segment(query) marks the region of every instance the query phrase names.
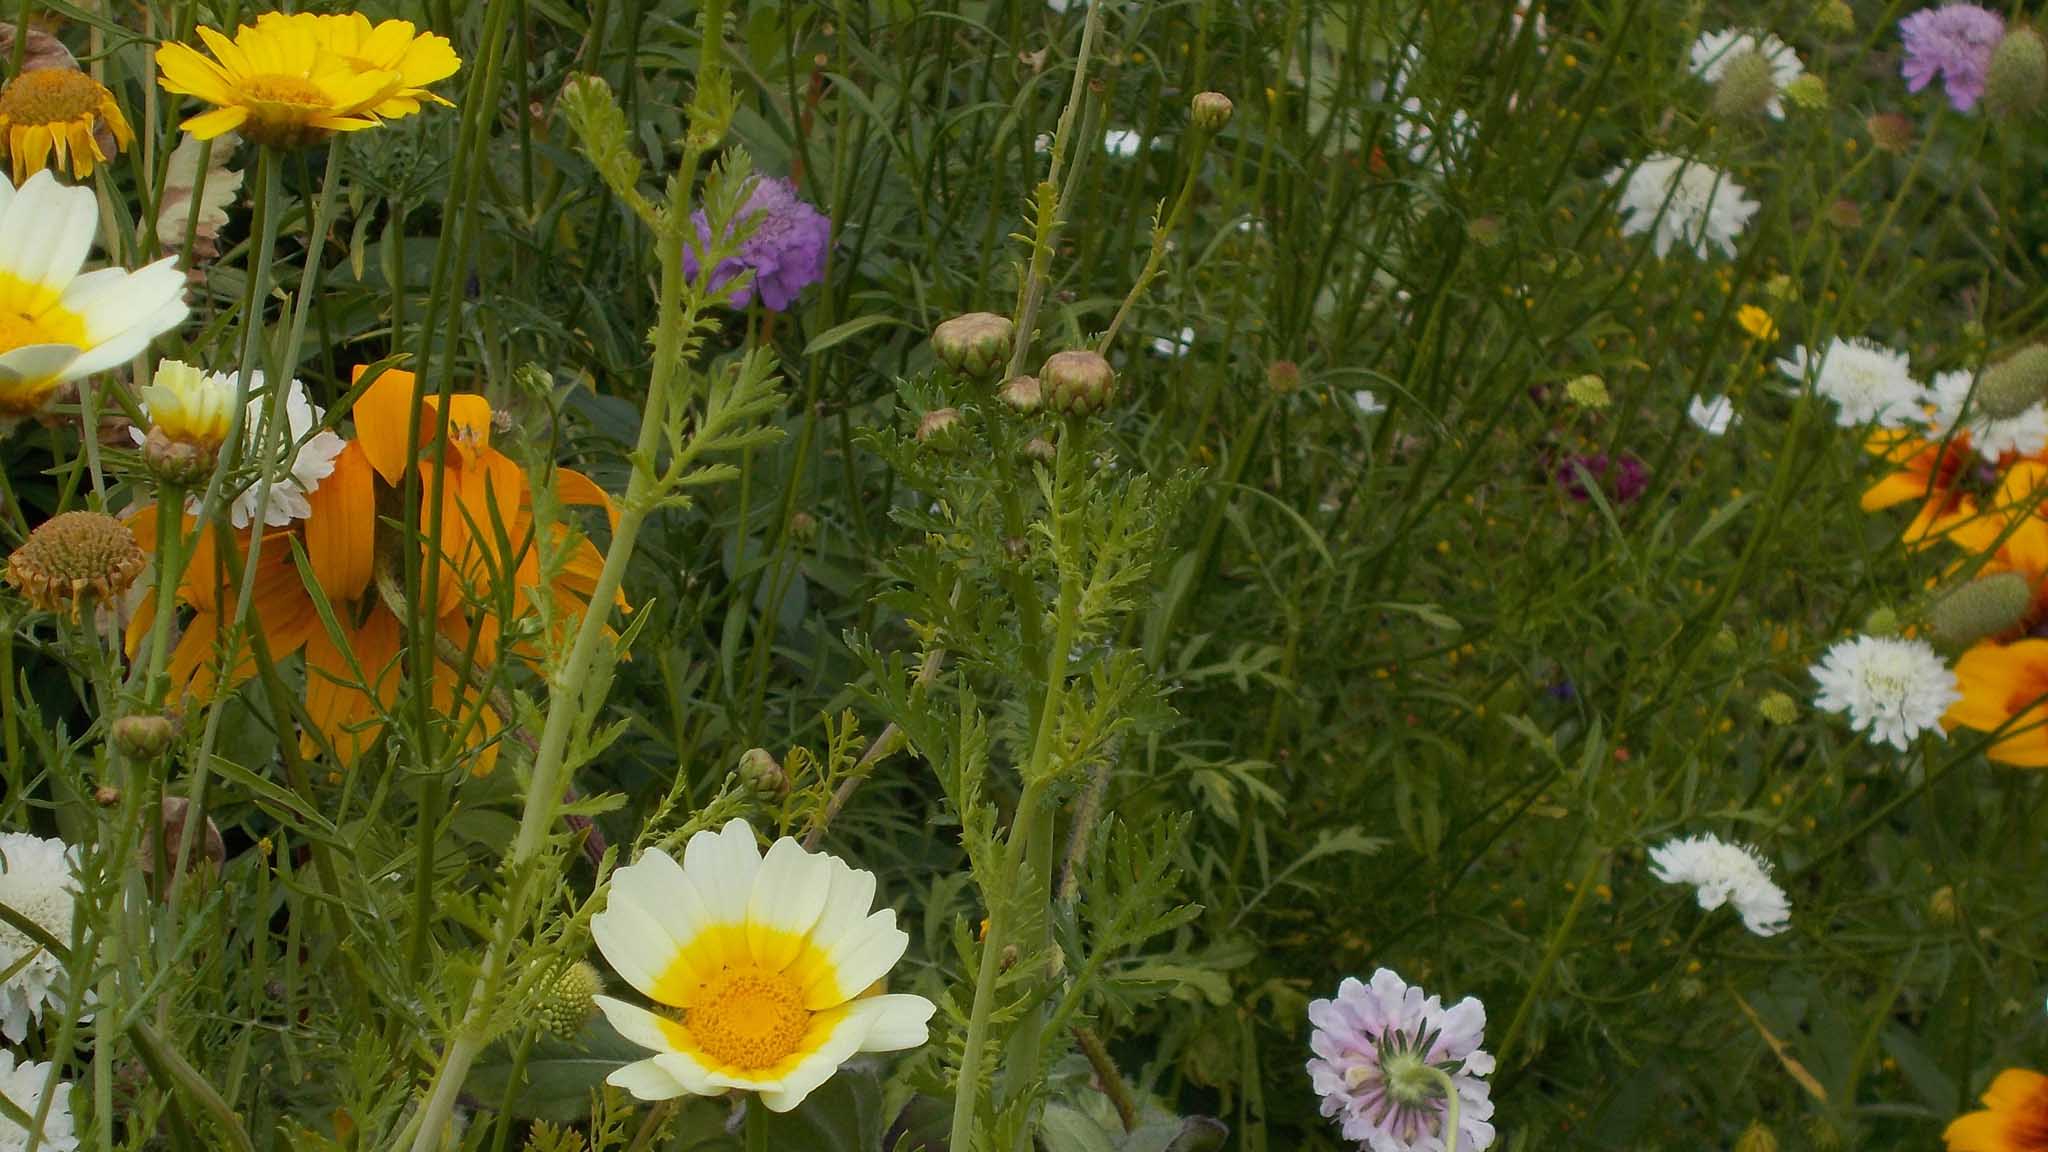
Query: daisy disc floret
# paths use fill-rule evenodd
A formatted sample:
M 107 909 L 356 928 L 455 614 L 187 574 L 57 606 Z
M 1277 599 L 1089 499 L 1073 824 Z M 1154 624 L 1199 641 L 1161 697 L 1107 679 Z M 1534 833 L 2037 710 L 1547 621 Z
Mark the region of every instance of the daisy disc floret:
M 1346 977 L 1335 998 L 1311 1001 L 1308 1011 L 1314 1057 L 1306 1065 L 1313 1087 L 1322 1098 L 1321 1113 L 1339 1124 L 1343 1137 L 1380 1152 L 1442 1152 L 1452 1107 L 1446 1088 L 1456 1093 L 1457 1148 L 1479 1152 L 1492 1144 L 1495 1135 L 1487 1076 L 1494 1067 L 1493 1057 L 1480 1048 L 1485 1025 L 1484 1004 L 1470 996 L 1450 1007 L 1383 967 L 1366 983 Z
M 1761 205 L 1747 197 L 1744 187 L 1710 165 L 1657 152 L 1633 169 L 1617 168 L 1606 177 L 1609 184 L 1623 184 L 1620 206 L 1623 235 L 1653 234 L 1653 250 L 1663 259 L 1676 244 L 1704 259 L 1715 248 L 1731 258 L 1735 253 L 1735 242 Z
M 890 908 L 874 912 L 875 877 L 830 855 L 807 852 L 792 838 L 778 839 L 763 857 L 748 823 L 735 819 L 718 832 L 700 831 L 688 841 L 681 864 L 657 848 L 614 874 L 606 908 L 591 920 L 592 939 L 616 972 L 657 1006 L 653 1011 L 603 995 L 595 1001 L 619 1034 L 654 1054 L 612 1072 L 607 1081 L 646 1101 L 753 1091 L 771 1112 L 790 1111 L 857 1053 L 910 1049 L 924 1044 L 934 1005 L 922 996 L 875 992 L 909 945 Z
M 39 838 L 25 833 L 0 832 L 0 900 L 60 941 L 70 942 L 75 908 L 77 854 L 60 840 Z M 8 973 L 0 982 L 0 1034 L 17 1044 L 25 1040 L 31 1021 L 40 1021 L 47 1005 L 61 1004 L 64 993 L 62 964 L 36 941 L 7 922 L 0 922 L 0 973 Z M 0 1090 L 21 1102 L 0 1074 Z
M 1815 704 L 1824 710 L 1847 715 L 1852 728 L 1875 742 L 1906 750 L 1914 738 L 1925 731 L 1939 732 L 1940 717 L 1961 697 L 1956 676 L 1929 644 L 1920 640 L 1895 637 L 1857 636 L 1833 645 L 1811 671 L 1821 690 Z
M 1836 424 L 1847 428 L 1873 423 L 1890 429 L 1905 426 L 1921 414 L 1925 391 L 1911 373 L 1908 355 L 1862 339 L 1843 340 L 1833 338 L 1817 360 L 1806 348 L 1796 349 L 1791 357 L 1777 361 L 1780 371 L 1801 384 L 1811 378 L 1817 392 L 1837 406 Z
M 23 1114 L 33 1118 L 42 1109 L 44 1089 L 51 1070 L 49 1064 L 16 1059 L 15 1053 L 0 1050 L 0 1093 Z M 47 1113 L 40 1127 L 40 1138 L 35 1147 L 48 1152 L 74 1152 L 79 1146 L 69 1105 L 70 1083 L 59 1081 L 55 1086 Z M 30 1133 L 5 1114 L 0 1114 L 0 1152 L 21 1152 L 29 1147 Z
M 155 336 L 175 327 L 187 316 L 184 275 L 169 258 L 132 272 L 114 268 L 81 273 L 99 224 L 98 204 L 91 188 L 65 186 L 46 170 L 35 173 L 18 189 L 0 180 L 0 424 L 15 422 L 40 410 L 59 386 L 111 368 L 141 353 Z
M 108 157 L 98 140 L 98 131 L 103 125 L 118 154 L 133 142 L 135 134 L 110 91 L 90 76 L 73 68 L 42 68 L 22 72 L 0 88 L 0 138 L 4 138 L 15 182 L 19 183 L 48 165 L 53 155 L 57 167 L 83 181 Z
M 1731 29 L 1703 33 L 1692 46 L 1689 60 L 1691 72 L 1709 84 L 1718 84 L 1738 59 L 1753 54 L 1767 63 L 1772 91 L 1762 108 L 1771 118 L 1782 120 L 1785 116 L 1782 93 L 1806 74 L 1802 62 L 1792 48 L 1773 34 Z
M 1784 892 L 1771 878 L 1771 866 L 1754 847 L 1724 841 L 1710 833 L 1671 840 L 1650 850 L 1651 874 L 1664 883 L 1692 885 L 1699 907 L 1710 912 L 1726 904 L 1733 906 L 1750 932 L 1760 936 L 1773 936 L 1789 927 L 1789 902 Z

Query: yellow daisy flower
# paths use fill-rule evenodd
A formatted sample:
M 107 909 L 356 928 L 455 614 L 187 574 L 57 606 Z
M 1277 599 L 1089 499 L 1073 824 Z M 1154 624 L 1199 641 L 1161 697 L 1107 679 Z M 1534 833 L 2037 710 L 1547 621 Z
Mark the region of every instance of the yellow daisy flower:
M 857 1053 L 900 1051 L 925 1044 L 934 1004 L 922 996 L 872 994 L 909 944 L 891 909 L 872 912 L 876 879 L 830 855 L 810 853 L 788 836 L 776 841 L 763 858 L 750 825 L 735 819 L 718 832 L 700 831 L 688 841 L 681 865 L 657 848 L 613 874 L 607 907 L 591 921 L 592 937 L 615 971 L 660 1007 L 654 1012 L 602 995 L 595 1000 L 617 1033 L 654 1054 L 613 1071 L 607 1081 L 646 1101 L 751 1090 L 771 1112 L 790 1111 Z
M 1776 339 L 1778 332 L 1774 320 L 1763 308 L 1752 304 L 1743 306 L 1737 310 L 1736 318 L 1739 325 L 1752 339 L 1761 342 L 1769 342 Z
M 81 180 L 90 176 L 96 164 L 108 160 L 97 139 L 96 129 L 102 121 L 112 136 L 117 154 L 131 144 L 135 134 L 109 90 L 90 76 L 72 69 L 48 68 L 22 72 L 0 88 L 0 131 L 4 136 L 16 184 L 46 167 L 53 152 L 57 166 Z
M 187 280 L 171 257 L 132 272 L 115 267 L 80 273 L 100 223 L 96 198 L 89 188 L 64 185 L 48 169 L 34 173 L 18 190 L 0 180 L 0 425 L 38 411 L 59 385 L 106 370 L 139 355 L 156 336 L 180 324 L 189 312 L 183 295 Z
M 358 73 L 397 73 L 402 81 L 399 90 L 370 111 L 381 118 L 398 118 L 419 112 L 422 100 L 453 107 L 451 102 L 427 90 L 427 86 L 456 74 L 462 63 L 447 38 L 432 34 L 419 35 L 411 22 L 393 19 L 373 24 L 363 13 L 317 16 L 319 34 L 326 50 L 345 60 Z M 258 26 L 294 19 L 277 13 L 266 13 L 258 17 Z
M 234 376 L 223 373 L 209 373 L 178 360 L 161 360 L 151 383 L 139 390 L 151 431 L 160 431 L 166 438 L 210 453 L 218 449 L 229 433 L 236 393 Z
M 234 130 L 263 145 L 288 149 L 311 144 L 333 133 L 374 127 L 381 122 L 376 111 L 402 89 L 405 79 L 396 71 L 358 71 L 347 59 L 327 49 L 319 17 L 297 13 L 238 27 L 232 40 L 215 29 L 202 26 L 196 31 L 213 54 L 213 60 L 183 44 L 164 44 L 158 52 L 159 82 L 166 91 L 195 97 L 216 107 L 184 122 L 183 128 L 204 141 Z

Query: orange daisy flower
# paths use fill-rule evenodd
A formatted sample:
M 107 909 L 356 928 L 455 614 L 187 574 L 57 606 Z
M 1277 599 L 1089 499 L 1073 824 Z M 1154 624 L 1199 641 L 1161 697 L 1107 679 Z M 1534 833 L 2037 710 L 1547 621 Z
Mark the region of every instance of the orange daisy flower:
M 1985 1109 L 1960 1116 L 1943 1132 L 1949 1152 L 2048 1152 L 2048 1077 L 2033 1071 L 2015 1068 L 2000 1072 L 1982 1098 Z
M 1986 642 L 1973 646 L 1956 661 L 1955 674 L 1961 697 L 1941 719 L 1945 730 L 1963 727 L 1985 732 L 2008 732 L 1985 753 L 1992 761 L 2024 767 L 2048 767 L 2048 639 L 2023 639 L 2009 643 Z
M 333 472 L 308 494 L 311 514 L 287 529 L 273 529 L 260 554 L 252 609 L 274 660 L 302 652 L 306 670 L 304 753 L 310 756 L 329 748 L 342 764 L 351 763 L 375 743 L 398 702 L 408 631 L 392 540 L 379 541 L 379 500 L 402 485 L 409 468 L 423 468 L 422 531 L 437 503 L 441 509 L 431 705 L 454 739 L 475 752 L 471 770 L 481 776 L 493 768 L 503 718 L 489 698 L 501 657 L 535 660 L 540 650 L 526 638 L 500 652 L 505 625 L 529 613 L 543 583 L 528 476 L 523 468 L 488 445 L 492 413 L 483 396 L 453 396 L 444 480 L 435 488 L 430 454 L 405 451 L 409 407 L 420 404 L 422 436 L 434 432 L 435 397 L 420 397 L 412 373 L 390 371 L 371 384 L 353 408 L 358 434 L 334 461 Z M 215 666 L 223 611 L 232 611 L 236 587 L 209 533 L 202 537 L 179 589 L 179 599 L 195 610 L 168 664 L 173 685 L 203 699 L 217 689 Z M 603 560 L 593 545 L 557 524 L 550 540 L 567 558 L 547 582 L 559 627 L 572 626 L 586 607 Z M 580 472 L 556 469 L 556 490 L 563 504 L 611 507 L 607 495 Z M 304 551 L 313 582 L 331 610 L 335 627 L 329 629 L 291 554 L 294 538 Z M 155 605 L 147 598 L 130 626 L 131 650 L 146 636 Z M 154 507 L 139 511 L 133 528 L 140 539 L 155 540 Z M 254 674 L 253 660 L 245 656 L 226 679 L 231 687 Z M 247 532 L 235 535 L 241 555 L 246 556 Z

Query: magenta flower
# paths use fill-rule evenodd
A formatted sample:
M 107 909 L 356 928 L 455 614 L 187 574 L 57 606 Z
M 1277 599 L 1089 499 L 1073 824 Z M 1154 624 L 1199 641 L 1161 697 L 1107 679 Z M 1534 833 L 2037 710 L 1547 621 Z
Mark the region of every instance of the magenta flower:
M 752 232 L 733 256 L 720 262 L 713 270 L 711 288 L 719 289 L 743 271 L 753 270 L 754 280 L 736 291 L 730 302 L 736 307 L 747 307 L 757 291 L 764 306 L 773 312 L 786 310 L 802 289 L 823 279 L 831 236 L 831 220 L 799 197 L 793 183 L 784 179 L 757 177 L 751 182 L 747 199 L 740 210 L 739 219 L 757 221 Z M 684 273 L 694 280 L 699 271 L 696 245 L 684 245 Z M 693 215 L 700 245 L 710 244 L 710 228 L 705 214 L 701 209 Z
M 2004 33 L 2004 20 L 1997 14 L 1973 3 L 1952 2 L 1914 12 L 1899 22 L 1906 55 L 1901 70 L 1911 92 L 1919 92 L 1940 75 L 1950 102 L 1957 111 L 1970 111 L 1984 94 L 1991 58 Z
M 1611 501 L 1618 505 L 1627 505 L 1639 498 L 1647 488 L 1650 476 L 1648 466 L 1631 454 L 1613 458 L 1604 453 L 1571 456 L 1557 469 L 1556 480 L 1573 500 L 1583 502 L 1590 500 L 1590 494 L 1581 476 L 1581 469 L 1596 482 Z
M 1313 1000 L 1308 1008 L 1315 1058 L 1306 1063 L 1313 1087 L 1322 1098 L 1321 1114 L 1339 1120 L 1343 1137 L 1370 1147 L 1371 1152 L 1443 1152 L 1449 1109 L 1448 1089 L 1457 1095 L 1457 1146 L 1461 1152 L 1482 1152 L 1494 1141 L 1493 1108 L 1485 1078 L 1494 1068 L 1494 1058 L 1481 1049 L 1486 1013 L 1480 1001 L 1469 997 L 1446 1010 L 1439 999 L 1409 985 L 1391 970 L 1380 968 L 1367 985 L 1352 977 L 1341 982 L 1337 998 Z

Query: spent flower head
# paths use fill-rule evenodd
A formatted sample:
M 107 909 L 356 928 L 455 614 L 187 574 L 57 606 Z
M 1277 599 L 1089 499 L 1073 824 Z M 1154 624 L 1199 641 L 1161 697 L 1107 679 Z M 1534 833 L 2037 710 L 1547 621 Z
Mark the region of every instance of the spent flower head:
M 104 603 L 120 599 L 148 562 L 127 523 L 96 511 L 79 510 L 59 514 L 36 528 L 8 558 L 5 578 L 37 608 L 76 617 L 88 598 Z

